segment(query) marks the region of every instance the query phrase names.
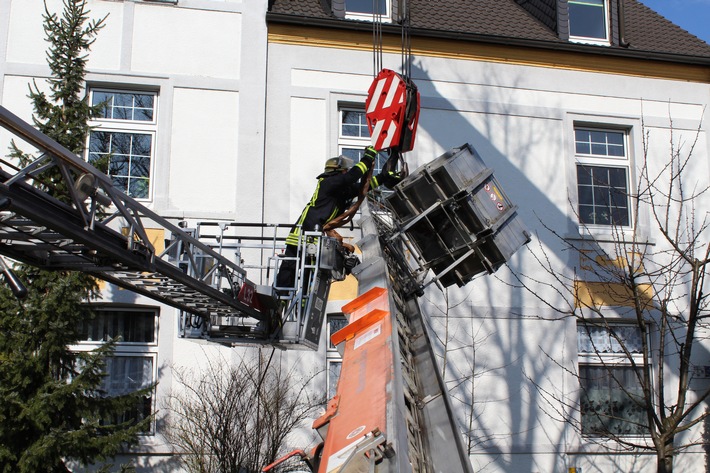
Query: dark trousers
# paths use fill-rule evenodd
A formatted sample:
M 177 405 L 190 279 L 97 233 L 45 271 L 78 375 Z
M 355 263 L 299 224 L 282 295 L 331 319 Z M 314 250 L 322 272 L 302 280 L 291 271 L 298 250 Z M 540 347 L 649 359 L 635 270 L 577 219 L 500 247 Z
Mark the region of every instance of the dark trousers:
M 298 256 L 298 247 L 291 245 L 287 245 L 283 256 L 288 257 L 281 264 L 276 279 L 276 287 L 294 287 L 296 278 L 296 266 L 297 268 L 296 260 L 291 258 Z

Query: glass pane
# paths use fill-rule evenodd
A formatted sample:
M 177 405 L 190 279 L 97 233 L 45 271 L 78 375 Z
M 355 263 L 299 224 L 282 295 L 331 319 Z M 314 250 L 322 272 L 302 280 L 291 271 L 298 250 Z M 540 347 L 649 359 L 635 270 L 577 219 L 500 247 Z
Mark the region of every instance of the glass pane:
M 587 204 L 592 206 L 594 202 L 593 197 L 593 188 L 590 186 L 579 186 L 578 189 L 579 201 L 580 205 Z
M 594 205 L 599 206 L 607 206 L 609 203 L 609 191 L 608 187 L 593 187 L 593 201 Z
M 593 144 L 600 144 L 598 143 L 605 144 L 606 142 L 606 133 L 602 131 L 598 131 L 592 130 L 593 131 L 589 131 L 590 139 Z
M 363 154 L 363 149 L 361 148 L 342 148 L 341 153 L 343 155 L 350 158 L 355 162 L 359 161 Z
M 106 358 L 106 376 L 103 381 L 102 388 L 109 396 L 116 396 L 126 394 L 148 386 L 152 383 L 153 373 L 153 367 L 152 358 L 139 356 L 115 356 Z
M 338 361 L 329 361 L 328 366 L 328 370 L 327 374 L 328 380 L 328 399 L 332 398 L 336 393 L 337 384 L 340 374 L 342 366 L 342 362 Z
M 92 96 L 92 105 L 95 106 L 103 103 L 104 105 L 101 111 L 100 118 L 110 118 L 112 105 L 111 104 L 112 95 L 105 92 L 94 92 Z
M 630 226 L 629 214 L 628 209 L 618 208 L 613 208 L 612 213 L 613 225 Z
M 330 337 L 335 333 L 347 325 L 347 318 L 340 316 L 334 316 L 328 318 L 328 322 L 329 326 L 328 333 L 329 337 L 328 341 L 328 345 L 329 349 L 335 349 L 335 348 L 330 341 Z
M 576 153 L 579 154 L 591 154 L 591 146 L 589 142 L 577 142 L 576 145 Z
M 605 15 L 604 0 L 585 0 L 581 1 L 573 0 L 568 1 L 569 10 L 570 36 L 601 39 L 607 39 Z
M 608 149 L 608 155 L 611 156 L 620 157 L 624 157 L 625 155 L 624 146 L 622 145 L 615 145 L 609 144 Z
M 592 167 L 592 184 L 596 186 L 609 186 L 609 175 L 608 168 L 602 167 Z
M 610 194 L 611 203 L 610 201 L 611 206 L 616 207 L 622 209 L 626 209 L 628 201 L 627 195 L 623 192 L 612 190 Z
M 151 145 L 152 139 L 151 135 L 143 134 L 132 134 L 131 136 L 133 141 L 132 144 L 133 146 L 131 154 L 135 156 L 150 156 L 151 152 Z
M 128 178 L 123 177 L 111 176 L 114 187 L 121 190 L 125 192 L 128 187 Z
M 577 166 L 579 211 L 581 223 L 607 225 L 615 224 L 628 226 L 630 221 L 626 169 L 622 168 L 612 168 L 597 166 Z
M 626 174 L 626 170 L 621 168 L 609 168 L 608 172 L 609 176 L 609 182 L 610 186 L 621 189 L 627 189 Z
M 116 154 L 122 154 L 129 155 L 131 150 L 131 135 L 124 133 L 111 133 L 111 137 L 110 152 Z
M 590 205 L 579 205 L 579 214 L 580 222 L 584 224 L 594 224 L 594 207 Z
M 589 142 L 591 141 L 590 132 L 589 130 L 580 129 L 576 129 L 575 132 L 575 140 L 581 142 Z
M 100 118 L 108 118 L 120 120 L 141 121 L 152 121 L 154 116 L 155 102 L 155 94 L 147 93 L 112 92 L 108 91 L 94 91 L 92 94 L 92 104 L 97 105 L 103 103 L 107 104 L 106 105 Z
M 130 171 L 130 176 L 137 177 L 145 177 L 149 176 L 150 172 L 150 157 L 134 157 L 131 162 Z
M 350 13 L 373 13 L 373 7 L 378 10 L 374 13 L 379 13 L 385 15 L 387 14 L 386 4 L 386 0 L 376 0 L 374 3 L 373 0 L 346 0 L 345 3 L 346 7 L 346 11 Z
M 117 338 L 119 342 L 150 343 L 154 342 L 154 335 L 156 323 L 156 314 L 152 311 L 101 310 L 96 310 L 94 319 L 84 321 L 81 332 L 83 341 L 106 341 Z
M 584 166 L 578 165 L 577 168 L 577 176 L 578 184 L 582 184 L 591 185 L 592 183 L 592 168 L 588 166 Z
M 578 352 L 584 354 L 593 354 L 597 353 L 612 354 L 624 354 L 623 350 L 620 344 L 620 342 L 625 346 L 630 353 L 637 354 L 642 353 L 642 332 L 638 326 L 625 324 L 615 325 L 611 324 L 609 328 L 600 326 L 584 325 L 578 325 L 577 330 Z
M 128 191 L 128 195 L 135 198 L 147 198 L 149 194 L 149 179 L 136 179 L 134 178 L 129 181 L 130 182 Z
M 628 366 L 613 367 L 580 365 L 579 369 L 582 394 L 580 401 L 580 405 L 582 417 L 582 434 L 596 436 L 617 435 L 621 436 L 628 435 L 647 435 L 646 419 L 643 403 L 643 391 L 633 368 Z
M 129 171 L 129 157 L 124 155 L 112 155 L 110 160 L 108 174 L 111 176 L 126 176 Z
M 624 142 L 624 140 L 623 142 L 624 134 L 620 132 L 608 132 L 607 135 L 607 142 L 611 145 L 622 145 L 623 147 Z
M 365 112 L 363 111 L 345 110 L 341 110 L 342 116 L 342 123 L 341 136 L 356 137 L 360 137 L 365 138 L 369 137 L 369 131 L 367 127 Z

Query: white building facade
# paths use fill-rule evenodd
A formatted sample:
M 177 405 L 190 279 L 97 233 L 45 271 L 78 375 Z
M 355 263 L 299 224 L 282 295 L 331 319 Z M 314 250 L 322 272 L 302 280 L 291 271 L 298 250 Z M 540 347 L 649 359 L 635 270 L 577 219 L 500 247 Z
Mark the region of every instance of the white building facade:
M 580 267 L 578 256 L 564 250 L 563 238 L 581 239 L 586 225 L 598 239 L 611 238 L 609 227 L 580 189 L 579 165 L 604 169 L 633 195 L 646 149 L 650 163 L 664 163 L 670 154 L 670 141 L 693 143 L 692 175 L 700 188 L 710 183 L 707 107 L 710 102 L 710 47 L 686 38 L 694 47 L 686 57 L 671 52 L 634 50 L 634 26 L 621 35 L 619 1 L 601 0 L 603 36 L 557 17 L 553 34 L 513 0 L 497 5 L 513 26 L 518 16 L 537 29 L 515 35 L 494 30 L 494 20 L 471 23 L 471 32 L 426 33 L 442 29 L 435 21 L 457 13 L 431 2 L 410 2 L 426 23 L 412 28 L 412 77 L 421 95 L 421 110 L 415 148 L 404 156 L 412 170 L 452 148 L 469 142 L 493 170 L 534 237 L 532 242 L 497 273 L 443 293 L 431 286 L 421 301 L 438 333 L 436 344 L 473 465 L 475 472 L 655 471 L 655 455 L 627 449 L 584 435 L 564 421 L 546 393 L 559 392 L 572 399 L 580 391 L 575 373 L 595 366 L 576 320 L 559 317 L 544 301 L 561 304 L 560 294 L 544 285 L 536 295 L 517 287 L 516 275 L 542 275 L 535 255 L 548 254 L 552 266 L 569 277 Z M 373 73 L 371 17 L 359 15 L 348 1 L 184 0 L 89 0 L 91 18 L 107 18 L 89 54 L 86 94 L 98 101 L 113 97 L 117 113 L 96 122 L 86 159 L 115 151 L 107 143 L 130 140 L 130 171 L 116 171 L 118 185 L 161 216 L 173 220 L 288 223 L 297 219 L 327 158 L 360 149 L 370 143 L 361 119 Z M 160 428 L 167 420 L 159 406 L 174 386 L 173 367 L 182 366 L 198 370 L 212 357 L 236 360 L 243 350 L 180 337 L 178 310 L 106 284 L 98 308 L 107 324 L 132 318 L 132 339 L 118 344 L 115 373 L 139 373 L 143 382 L 159 382 L 148 409 L 159 414 L 155 425 L 136 450 L 138 471 L 180 471 Z M 41 1 L 0 0 L 0 104 L 28 121 L 32 113 L 27 84 L 47 77 Z M 328 388 L 327 366 L 338 357 L 322 339 L 319 351 L 297 351 L 286 355 L 294 362 L 325 370 L 320 383 L 324 393 Z M 677 472 L 707 472 L 707 445 L 696 445 L 677 456 Z M 621 226 L 634 229 L 652 245 L 659 238 L 649 216 L 627 210 Z M 400 69 L 400 37 L 394 34 L 385 35 L 383 68 Z M 357 293 L 349 288 L 333 290 L 328 310 L 334 314 Z M 710 345 L 696 350 L 697 367 L 710 366 Z M 549 2 L 575 18 L 578 1 Z M 626 0 L 626 19 L 635 18 L 641 7 L 635 0 Z M 96 329 L 77 349 L 92 349 L 102 329 Z M 708 383 L 699 375 L 692 389 L 701 394 Z M 49 11 L 61 10 L 60 0 L 46 0 Z M 619 39 L 628 40 L 633 47 L 619 53 Z M 493 15 L 486 1 L 477 14 Z M 697 209 L 709 209 L 710 202 L 698 200 Z M 341 5 L 348 13 L 344 19 L 335 14 Z M 115 389 L 120 392 L 123 379 L 117 374 Z M 702 424 L 688 435 L 701 435 Z

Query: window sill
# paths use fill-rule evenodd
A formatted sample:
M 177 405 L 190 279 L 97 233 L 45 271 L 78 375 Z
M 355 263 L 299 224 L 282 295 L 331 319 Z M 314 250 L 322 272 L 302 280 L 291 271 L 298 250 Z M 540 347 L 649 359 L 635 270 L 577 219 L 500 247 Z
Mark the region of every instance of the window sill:
M 624 229 L 622 234 L 616 234 L 612 228 L 597 228 L 586 228 L 587 232 L 569 233 L 562 238 L 567 241 L 593 242 L 604 243 L 633 244 L 648 246 L 655 246 L 656 242 L 644 236 L 633 238 L 634 230 L 631 228 Z
M 608 454 L 611 452 L 629 452 L 630 448 L 628 445 L 619 443 L 618 441 L 601 437 L 583 436 L 580 443 L 567 445 L 566 454 Z M 621 437 L 624 442 L 628 442 L 640 445 L 645 445 L 649 447 L 654 446 L 650 436 L 629 436 L 627 437 Z M 630 450 L 640 453 L 647 452 L 646 448 L 639 447 Z

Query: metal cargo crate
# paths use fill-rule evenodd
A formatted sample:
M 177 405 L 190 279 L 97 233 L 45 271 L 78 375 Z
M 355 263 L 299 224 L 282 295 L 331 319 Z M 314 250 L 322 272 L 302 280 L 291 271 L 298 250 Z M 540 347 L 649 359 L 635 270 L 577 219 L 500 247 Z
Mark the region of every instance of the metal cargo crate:
M 445 286 L 455 284 L 462 286 L 478 274 L 486 272 L 492 273 L 507 261 L 519 248 L 530 240 L 530 236 L 517 214 L 517 208 L 506 195 L 498 181 L 471 145 L 466 144 L 449 151 L 414 171 L 395 188 L 395 192 L 387 198 L 387 204 L 395 215 L 399 227 L 413 245 L 425 267 L 431 269 Z

